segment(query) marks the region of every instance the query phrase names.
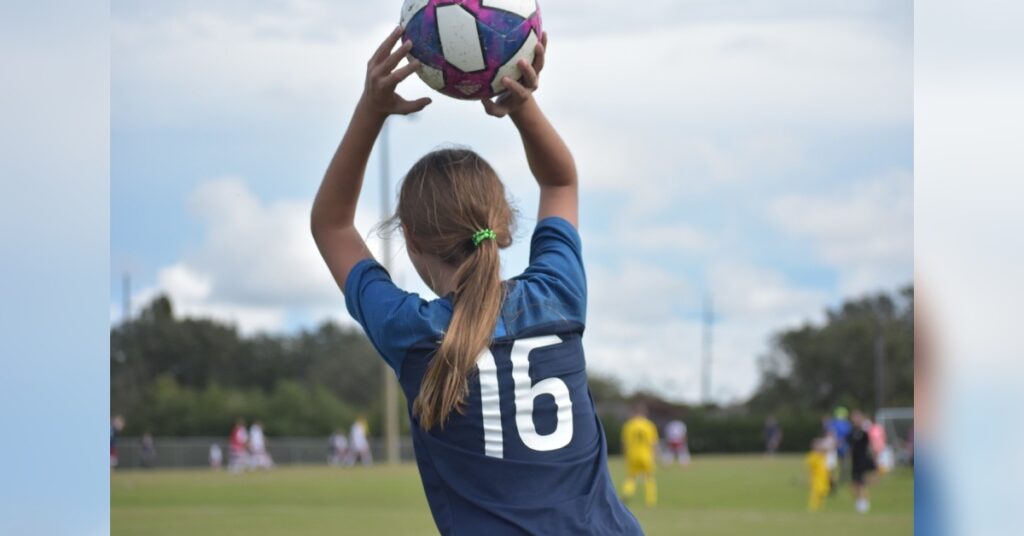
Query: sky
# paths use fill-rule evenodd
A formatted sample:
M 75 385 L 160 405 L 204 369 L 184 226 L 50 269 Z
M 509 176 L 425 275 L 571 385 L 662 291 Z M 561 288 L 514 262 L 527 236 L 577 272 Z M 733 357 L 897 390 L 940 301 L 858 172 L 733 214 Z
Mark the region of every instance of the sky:
M 913 14 L 911 1 L 771 0 L 649 0 L 641 11 L 621 1 L 541 2 L 550 50 L 537 99 L 575 154 L 581 177 L 581 232 L 589 284 L 589 307 L 585 343 L 590 370 L 618 378 L 627 389 L 647 388 L 676 401 L 693 402 L 700 398 L 702 305 L 709 296 L 714 308 L 712 397 L 721 402 L 742 400 L 758 386 L 758 358 L 768 352 L 773 332 L 821 319 L 826 308 L 863 294 L 898 289 L 913 277 Z M 400 2 L 184 0 L 158 2 L 114 0 L 111 6 L 111 323 L 121 321 L 121 276 L 131 274 L 133 311 L 160 292 L 169 294 L 181 314 L 229 320 L 246 333 L 285 333 L 314 327 L 327 318 L 352 325 L 339 293 L 308 234 L 308 213 L 319 182 L 360 94 L 367 58 L 398 21 Z M 414 76 L 398 88 L 407 97 L 433 96 L 435 103 L 417 117 L 390 120 L 392 185 L 423 153 L 446 144 L 468 145 L 488 159 L 501 175 L 522 215 L 519 240 L 502 258 L 506 277 L 524 269 L 538 195 L 512 124 L 483 114 L 482 106 L 438 96 Z M 356 221 L 374 249 L 380 246 L 372 226 L 381 219 L 377 154 L 372 157 Z M 389 262 L 397 283 L 430 298 L 400 246 Z

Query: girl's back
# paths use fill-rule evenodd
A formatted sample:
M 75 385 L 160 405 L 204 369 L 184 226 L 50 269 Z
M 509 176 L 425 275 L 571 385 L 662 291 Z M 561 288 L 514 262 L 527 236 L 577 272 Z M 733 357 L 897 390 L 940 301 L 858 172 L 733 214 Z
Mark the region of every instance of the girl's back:
M 640 532 L 634 517 L 619 503 L 608 474 L 604 436 L 588 389 L 582 340 L 585 325 L 586 287 L 578 232 L 562 218 L 548 218 L 537 225 L 531 244 L 530 265 L 524 273 L 504 283 L 505 296 L 491 346 L 480 355 L 460 412 L 452 412 L 444 426 L 424 431 L 409 407 L 418 466 L 432 513 L 441 532 L 474 534 L 504 528 L 513 533 L 562 534 L 618 534 Z M 451 298 L 427 301 L 397 288 L 380 265 L 368 259 L 355 266 L 345 288 L 347 307 L 397 374 L 408 401 L 417 399 L 425 372 L 452 317 Z

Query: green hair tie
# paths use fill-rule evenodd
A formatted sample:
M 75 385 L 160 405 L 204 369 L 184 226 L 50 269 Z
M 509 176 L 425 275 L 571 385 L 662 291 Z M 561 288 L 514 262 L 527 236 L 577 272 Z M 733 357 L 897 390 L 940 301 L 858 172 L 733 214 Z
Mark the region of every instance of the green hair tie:
M 496 239 L 497 237 L 496 233 L 490 229 L 482 229 L 474 234 L 472 238 L 475 247 L 479 247 L 480 244 L 486 240 L 492 239 Z

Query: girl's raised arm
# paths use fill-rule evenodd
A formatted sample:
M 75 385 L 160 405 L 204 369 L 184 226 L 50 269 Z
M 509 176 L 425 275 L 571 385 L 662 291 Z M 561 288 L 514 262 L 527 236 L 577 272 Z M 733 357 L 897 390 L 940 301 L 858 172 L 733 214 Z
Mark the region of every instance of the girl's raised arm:
M 543 69 L 548 35 L 544 34 L 537 48 L 533 65 L 521 59 L 518 65 L 523 75 L 521 83 L 507 77 L 502 80 L 509 91 L 496 101 L 484 99 L 483 104 L 487 113 L 496 117 L 510 116 L 520 133 L 530 168 L 538 183 L 541 191 L 538 220 L 553 216 L 562 217 L 574 225 L 578 226 L 578 179 L 574 160 L 570 151 L 553 126 L 544 115 L 532 94 L 539 87 L 539 73 Z
M 347 131 L 328 167 L 314 202 L 311 214 L 311 230 L 315 241 L 337 284 L 343 291 L 349 272 L 361 260 L 373 257 L 354 225 L 355 212 L 368 160 L 375 142 L 387 117 L 392 114 L 404 115 L 420 111 L 432 102 L 427 98 L 409 102 L 395 92 L 397 85 L 419 68 L 419 62 L 415 60 L 396 70 L 398 65 L 411 48 L 411 41 L 394 50 L 403 32 L 399 26 L 387 38 L 368 62 L 364 92 L 355 110 Z

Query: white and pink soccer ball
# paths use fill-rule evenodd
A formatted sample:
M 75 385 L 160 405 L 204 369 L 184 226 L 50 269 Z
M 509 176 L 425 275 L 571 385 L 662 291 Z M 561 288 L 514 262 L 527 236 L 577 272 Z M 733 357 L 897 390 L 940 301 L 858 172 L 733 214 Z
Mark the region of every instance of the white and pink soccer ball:
M 536 0 L 405 0 L 401 15 L 401 24 L 404 29 L 403 42 L 412 40 L 413 46 L 410 55 L 423 63 L 417 74 L 427 85 L 447 95 L 460 99 L 479 99 L 492 97 L 506 91 L 500 79 L 506 76 L 518 81 L 522 77 L 517 64 L 521 58 L 533 63 L 536 45 L 542 34 L 542 24 L 539 5 Z

